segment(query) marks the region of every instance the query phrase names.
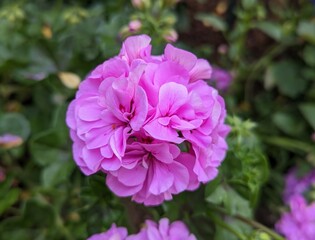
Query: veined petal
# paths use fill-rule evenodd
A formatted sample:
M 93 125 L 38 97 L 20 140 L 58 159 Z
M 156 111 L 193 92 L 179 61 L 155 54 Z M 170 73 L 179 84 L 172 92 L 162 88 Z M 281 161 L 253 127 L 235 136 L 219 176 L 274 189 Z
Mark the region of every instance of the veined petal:
M 171 82 L 165 84 L 161 86 L 159 93 L 159 102 L 158 107 L 162 116 L 169 116 L 172 114 L 176 113 L 176 112 L 182 105 L 186 103 L 188 95 L 188 92 L 185 86 L 177 83 Z
M 176 62 L 183 66 L 189 71 L 194 67 L 197 61 L 197 57 L 193 54 L 187 51 L 180 49 L 176 48 L 169 44 L 168 43 L 165 49 L 164 54 L 164 55 L 167 60 L 172 60 L 170 61 Z
M 164 126 L 159 123 L 157 119 L 155 119 L 144 126 L 144 129 L 154 138 L 161 140 L 172 142 L 179 144 L 179 143 L 183 142 L 183 138 L 182 140 L 179 136 L 178 138 L 178 133 L 173 129 L 169 127 Z
M 150 168 L 149 173 L 151 176 L 152 174 L 152 180 L 149 187 L 149 192 L 156 195 L 160 194 L 166 191 L 172 186 L 174 181 L 174 177 L 170 172 L 166 164 L 155 161 Z
M 139 165 L 132 169 L 128 169 L 122 168 L 118 171 L 118 175 L 117 176 L 119 181 L 126 186 L 136 186 L 144 183 L 147 173 L 147 169 L 142 166 L 143 165 Z
M 211 78 L 212 70 L 212 69 L 208 61 L 204 59 L 198 59 L 196 63 L 189 73 L 190 73 L 190 82 L 193 82 L 198 80 L 202 80 L 209 79 Z
M 132 186 L 127 186 L 118 181 L 118 179 L 114 176 L 110 174 L 108 174 L 106 178 L 106 183 L 107 185 L 110 189 L 112 191 L 118 196 L 120 197 L 124 197 L 131 196 L 137 193 L 142 187 L 142 185 Z

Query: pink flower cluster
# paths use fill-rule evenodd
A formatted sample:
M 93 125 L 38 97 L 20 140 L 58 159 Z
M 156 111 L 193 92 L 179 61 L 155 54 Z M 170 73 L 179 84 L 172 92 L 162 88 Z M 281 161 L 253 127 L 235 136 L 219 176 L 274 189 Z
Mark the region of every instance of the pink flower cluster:
M 289 201 L 290 207 L 291 212 L 284 213 L 281 218 L 276 225 L 276 229 L 281 233 L 289 240 L 315 240 L 315 202 L 309 205 L 308 205 L 303 197 L 298 195 L 294 195 Z
M 315 239 L 315 202 L 308 205 L 306 200 L 303 195 L 309 191 L 311 187 L 315 182 L 315 171 L 311 171 L 305 174 L 304 176 L 298 177 L 298 169 L 296 168 L 291 169 L 286 177 L 286 181 L 284 193 L 284 202 L 290 206 L 290 211 L 283 214 L 278 222 L 277 221 L 276 227 L 277 231 L 281 233 L 289 240 L 311 240 Z
M 106 61 L 95 69 L 91 73 L 81 84 L 75 98 L 69 106 L 67 114 L 67 123 L 73 143 L 73 153 L 75 162 L 86 176 L 101 171 L 107 174 L 106 182 L 109 188 L 118 196 L 131 196 L 134 201 L 148 205 L 157 205 L 166 200 L 172 199 L 172 194 L 177 194 L 185 190 L 195 190 L 201 182 L 205 183 L 215 178 L 218 172 L 218 168 L 225 156 L 227 149 L 225 138 L 229 131 L 229 127 L 224 124 L 226 113 L 224 101 L 217 90 L 207 85 L 203 79 L 210 79 L 212 70 L 207 60 L 199 59 L 191 53 L 174 47 L 168 43 L 163 55 L 157 56 L 151 55 L 150 39 L 147 35 L 131 36 L 125 40 L 119 55 Z
M 190 234 L 185 224 L 180 221 L 176 221 L 170 224 L 168 218 L 162 218 L 158 224 L 148 219 L 145 223 L 145 227 L 141 229 L 141 231 L 137 234 L 127 236 L 127 230 L 122 227 L 117 228 L 114 223 L 111 228 L 106 232 L 100 234 L 96 234 L 88 238 L 88 240 L 101 240 L 105 239 L 114 240 L 196 240 L 196 237 L 192 234 Z
M 289 203 L 290 200 L 293 196 L 298 195 L 302 195 L 309 190 L 312 184 L 315 184 L 315 172 L 314 170 L 307 173 L 304 176 L 298 177 L 298 171 L 295 167 L 289 171 L 289 172 L 286 177 L 285 187 L 283 196 L 284 200 L 285 203 Z

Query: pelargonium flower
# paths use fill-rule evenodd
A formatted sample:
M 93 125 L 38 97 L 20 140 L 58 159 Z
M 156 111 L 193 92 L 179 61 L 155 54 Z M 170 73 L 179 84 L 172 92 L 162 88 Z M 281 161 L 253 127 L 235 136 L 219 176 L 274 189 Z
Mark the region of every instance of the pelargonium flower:
M 285 188 L 284 190 L 283 197 L 285 203 L 289 203 L 290 200 L 293 196 L 297 195 L 301 195 L 308 191 L 313 183 L 314 185 L 315 183 L 315 172 L 314 170 L 309 172 L 303 176 L 298 178 L 297 174 L 297 170 L 298 169 L 294 168 L 289 171 L 289 172 L 286 177 Z
M 309 205 L 308 205 L 303 197 L 299 195 L 294 195 L 296 196 L 291 197 L 289 202 L 291 211 L 284 213 L 279 221 L 277 222 L 276 227 L 277 231 L 284 235 L 288 240 L 311 240 L 315 239 L 315 202 Z
M 128 234 L 127 229 L 123 227 L 116 227 L 115 223 L 114 225 L 113 223 L 111 227 L 107 232 L 95 234 L 91 236 L 86 240 L 106 240 L 125 240 Z
M 196 240 L 196 237 L 192 234 L 189 231 L 184 223 L 180 221 L 176 221 L 170 224 L 168 218 L 164 218 L 160 220 L 158 224 L 148 219 L 145 223 L 145 227 L 141 229 L 139 233 L 134 235 L 130 235 L 126 240 Z
M 67 114 L 67 123 L 70 129 L 70 135 L 73 141 L 73 151 L 74 159 L 82 172 L 88 175 L 101 171 L 107 174 L 106 183 L 113 192 L 119 196 L 131 196 L 134 201 L 148 205 L 156 205 L 185 190 L 195 190 L 201 182 L 205 183 L 215 178 L 218 172 L 218 168 L 225 156 L 227 148 L 225 138 L 229 131 L 229 127 L 224 124 L 226 112 L 223 98 L 219 95 L 217 90 L 207 85 L 203 79 L 210 79 L 212 70 L 207 60 L 199 59 L 191 53 L 174 47 L 168 43 L 163 55 L 157 56 L 151 55 L 150 37 L 144 35 L 128 37 L 123 45 L 119 55 L 106 61 L 95 69 L 80 85 L 76 97 L 69 106 Z
M 233 79 L 231 74 L 226 70 L 218 67 L 214 67 L 213 69 L 212 78 L 211 76 L 211 81 L 214 82 L 217 89 L 224 91 L 228 90 L 231 84 Z

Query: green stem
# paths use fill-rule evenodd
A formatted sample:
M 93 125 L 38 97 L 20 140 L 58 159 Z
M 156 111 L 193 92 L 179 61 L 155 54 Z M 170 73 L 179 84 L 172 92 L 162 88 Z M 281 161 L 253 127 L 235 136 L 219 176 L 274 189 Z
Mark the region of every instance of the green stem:
M 275 239 L 276 240 L 285 240 L 285 238 L 284 238 L 278 234 L 274 231 L 267 227 L 251 219 L 246 218 L 240 215 L 235 215 L 233 217 L 257 229 L 259 229 L 265 232 Z
M 288 138 L 278 137 L 271 137 L 263 136 L 260 138 L 267 143 L 275 145 L 292 151 L 297 150 L 302 151 L 308 153 L 315 153 L 315 150 L 314 146 L 311 145 L 298 140 Z
M 237 214 L 235 215 L 228 214 L 226 210 L 220 207 L 214 205 L 210 207 L 212 208 L 211 209 L 216 211 L 226 216 L 232 217 L 256 229 L 259 229 L 267 233 L 268 234 L 276 240 L 285 240 L 285 238 L 284 238 L 277 233 L 276 232 L 260 223 L 256 222 L 255 220 L 249 219 L 243 216 Z M 218 225 L 222 225 L 223 224 L 221 223 L 218 222 L 222 220 L 213 219 L 213 215 L 212 217 L 211 214 L 208 214 Z M 244 238 L 240 238 L 240 236 L 237 236 L 241 239 L 243 239 L 245 238 L 241 235 Z M 232 230 L 236 231 L 233 229 L 232 229 Z M 224 224 L 225 224 L 224 222 L 223 223 Z

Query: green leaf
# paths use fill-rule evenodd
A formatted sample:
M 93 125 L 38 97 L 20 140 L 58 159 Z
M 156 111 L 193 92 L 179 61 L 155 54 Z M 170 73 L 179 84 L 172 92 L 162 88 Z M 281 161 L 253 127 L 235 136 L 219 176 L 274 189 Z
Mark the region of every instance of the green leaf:
M 21 137 L 25 140 L 27 139 L 30 134 L 31 128 L 30 130 L 30 125 L 28 121 L 22 114 L 18 113 L 7 113 L 0 117 L 0 135 L 2 134 L 9 133 L 17 135 Z
M 219 176 L 218 176 L 213 180 L 211 181 L 206 185 L 205 194 L 206 197 L 210 196 L 217 188 L 220 184 L 222 180 L 222 178 L 220 174 Z
M 278 62 L 271 66 L 269 70 L 271 71 L 269 77 L 269 82 L 274 82 L 278 87 L 280 92 L 285 95 L 293 98 L 298 96 L 299 94 L 303 93 L 307 85 L 307 81 L 300 76 L 300 69 L 298 65 L 294 62 L 290 60 L 283 60 L 279 62 Z
M 272 119 L 276 126 L 281 130 L 287 134 L 291 135 L 296 136 L 303 131 L 304 127 L 303 121 L 302 123 L 299 118 L 295 118 L 295 117 L 293 114 L 291 115 L 285 112 L 276 112 L 272 117 Z
M 0 199 L 0 215 L 6 210 L 10 207 L 15 203 L 16 203 L 19 197 L 20 193 L 20 189 L 16 188 L 9 190 L 7 193 L 3 194 L 1 198 Z
M 315 104 L 311 103 L 300 104 L 299 108 L 301 111 L 303 115 L 315 131 Z
M 27 221 L 27 225 L 31 227 L 49 227 L 51 228 L 55 226 L 57 221 L 57 216 L 52 206 L 38 199 L 31 199 L 26 202 L 25 207 L 23 213 L 23 219 Z
M 65 161 L 69 159 L 70 155 L 68 151 L 61 149 L 61 144 L 64 140 L 60 139 L 60 135 L 59 135 L 57 130 L 53 129 L 51 129 L 44 132 L 38 134 L 31 140 L 30 145 L 30 151 L 33 157 L 34 161 L 38 164 L 42 166 L 46 166 L 54 162 L 59 161 Z
M 196 15 L 196 19 L 202 21 L 203 24 L 207 27 L 212 27 L 220 31 L 226 31 L 227 29 L 227 25 L 221 18 L 217 16 L 212 14 L 200 13 Z
M 297 34 L 304 39 L 314 44 L 315 42 L 315 23 L 310 21 L 303 21 L 299 23 L 297 30 Z
M 225 208 L 231 215 L 240 214 L 244 216 L 249 217 L 252 215 L 252 212 L 248 201 L 242 197 L 232 188 L 227 185 L 221 185 L 217 187 L 213 193 L 206 197 L 206 201 L 220 206 L 222 203 Z
M 315 46 L 311 45 L 308 45 L 304 48 L 303 53 L 303 57 L 305 61 L 309 66 L 314 67 L 315 67 Z
M 41 176 L 42 180 L 43 186 L 48 188 L 53 187 L 61 183 L 66 181 L 68 179 L 74 168 L 74 163 L 71 161 L 63 162 L 65 161 L 58 161 L 57 159 L 57 161 L 46 167 L 44 169 Z
M 275 22 L 266 21 L 262 21 L 254 24 L 254 27 L 258 28 L 260 30 L 272 38 L 276 40 L 280 40 L 282 36 L 282 28 L 280 24 Z

